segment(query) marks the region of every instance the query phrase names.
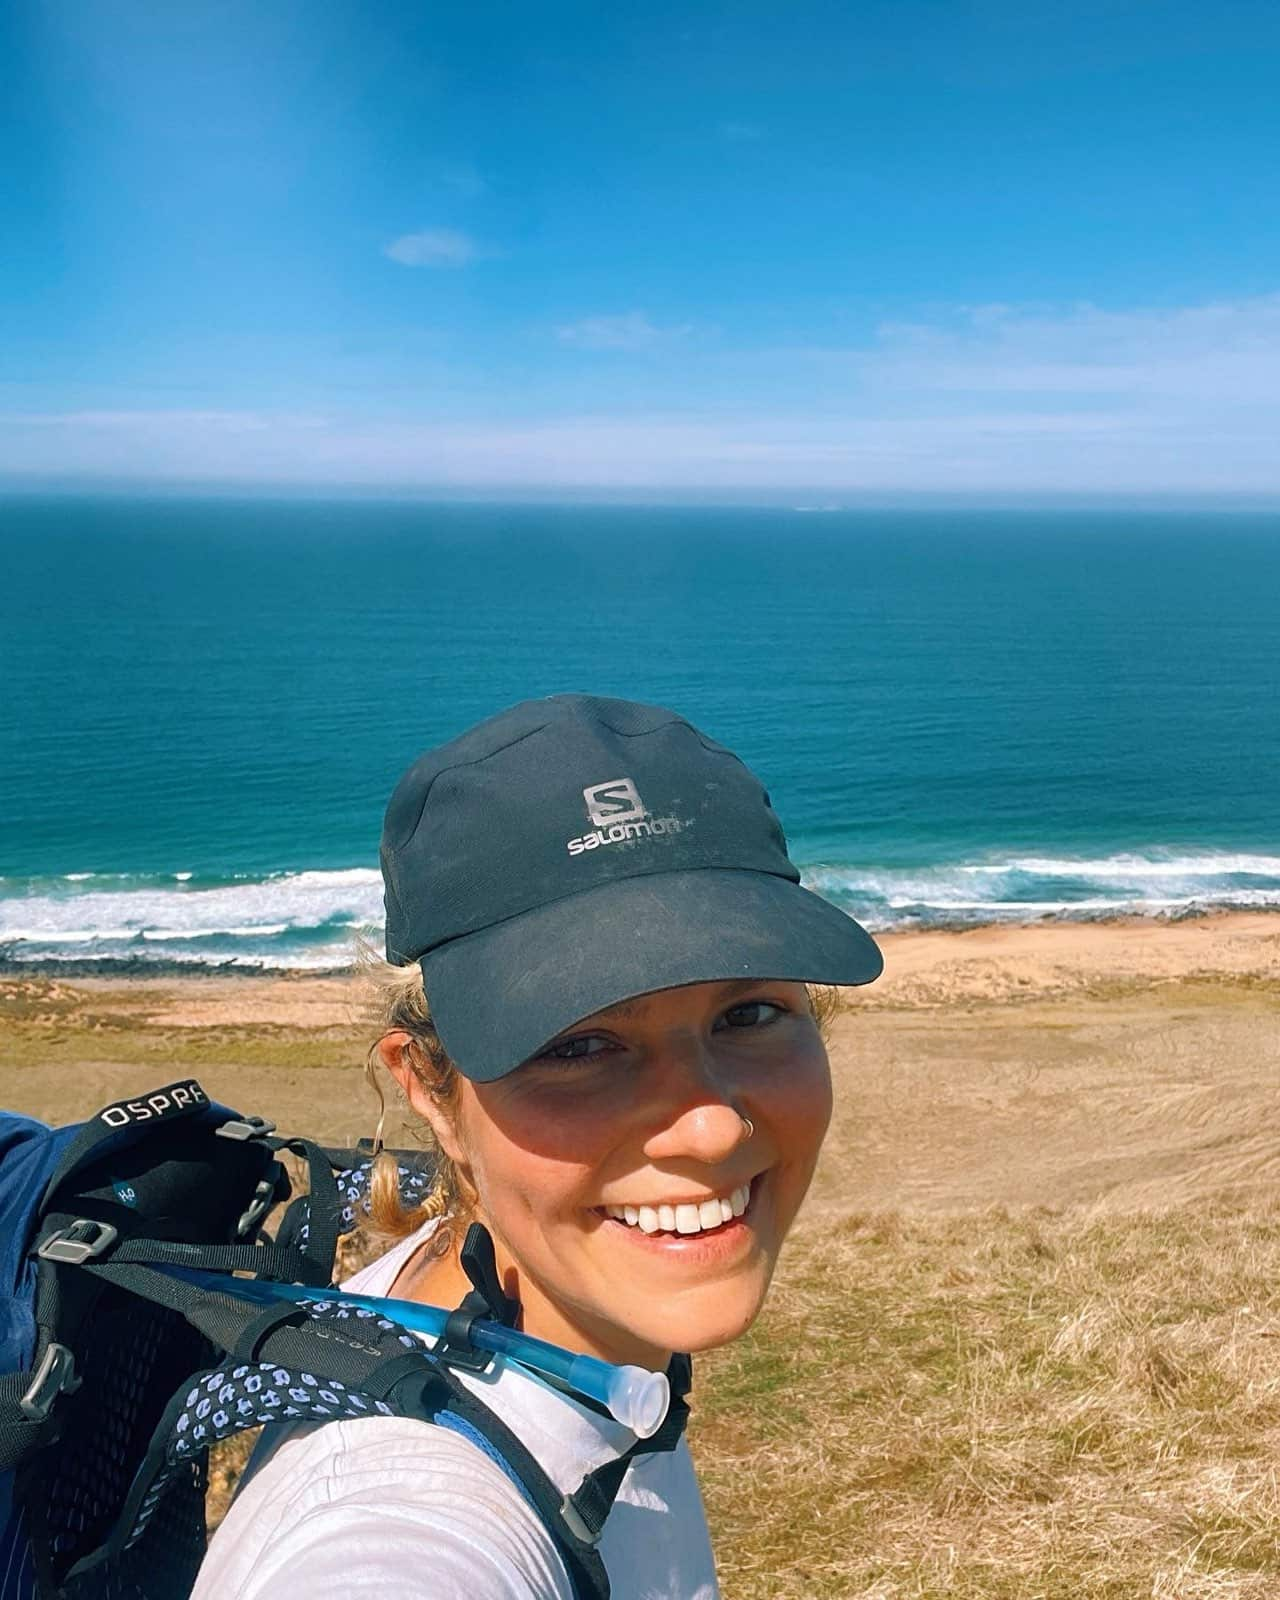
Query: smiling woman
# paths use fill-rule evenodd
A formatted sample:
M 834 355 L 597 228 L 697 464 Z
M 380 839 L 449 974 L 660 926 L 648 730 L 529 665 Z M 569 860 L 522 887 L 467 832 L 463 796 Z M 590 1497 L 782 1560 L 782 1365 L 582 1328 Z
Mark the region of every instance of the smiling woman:
M 472 1200 L 448 1207 L 458 1221 L 470 1216 L 479 1195 L 501 1259 L 513 1263 L 507 1289 L 520 1299 L 527 1331 L 611 1361 L 665 1368 L 673 1350 L 695 1351 L 723 1344 L 744 1331 L 759 1310 L 783 1238 L 807 1189 L 830 1112 L 830 1084 L 825 1051 L 804 985 L 751 980 L 670 988 L 588 1018 L 507 1076 L 482 1086 L 430 1067 L 421 1041 L 405 1030 L 390 1031 L 380 1042 L 381 1057 L 426 1121 Z M 437 1304 L 455 1304 L 468 1287 L 454 1253 L 402 1272 L 394 1290 Z
M 385 1006 L 371 1062 L 389 1071 L 428 1130 L 438 1156 L 434 1189 L 416 1211 L 403 1210 L 390 1157 L 376 1163 L 371 1210 L 401 1241 L 348 1285 L 354 1291 L 453 1307 L 471 1287 L 460 1247 L 465 1224 L 488 1230 L 501 1283 L 526 1333 L 579 1354 L 666 1371 L 681 1388 L 689 1354 L 726 1344 L 748 1329 L 763 1304 L 780 1249 L 808 1188 L 832 1108 L 817 984 L 865 984 L 882 968 L 876 945 L 849 917 L 801 888 L 765 790 L 737 758 L 668 710 L 566 694 L 517 706 L 419 759 L 392 796 L 383 836 L 388 962 L 377 975 Z M 287 1578 L 320 1600 L 362 1587 L 439 1600 L 604 1595 L 706 1600 L 717 1593 L 709 1540 L 677 1407 L 659 1436 L 645 1441 L 500 1357 L 486 1372 L 458 1374 L 510 1432 L 512 1447 L 413 1419 L 373 1418 L 296 1431 L 256 1463 L 211 1548 L 195 1595 L 264 1596 Z M 579 851 L 584 814 L 601 836 L 592 852 Z M 531 1486 L 543 1474 L 553 1502 Z

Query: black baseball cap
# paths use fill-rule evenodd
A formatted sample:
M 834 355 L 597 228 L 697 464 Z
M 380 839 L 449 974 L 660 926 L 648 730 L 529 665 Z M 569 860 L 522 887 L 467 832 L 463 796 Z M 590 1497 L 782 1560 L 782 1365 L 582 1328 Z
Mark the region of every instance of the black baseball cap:
M 501 1078 L 574 1023 L 618 1002 L 669 987 L 742 977 L 858 985 L 880 976 L 883 958 L 871 936 L 847 914 L 802 887 L 764 786 L 739 758 L 669 709 L 575 693 L 521 702 L 420 757 L 401 779 L 387 808 L 381 844 L 388 960 L 398 965 L 420 960 L 430 1012 L 442 1043 L 458 1070 L 476 1082 Z

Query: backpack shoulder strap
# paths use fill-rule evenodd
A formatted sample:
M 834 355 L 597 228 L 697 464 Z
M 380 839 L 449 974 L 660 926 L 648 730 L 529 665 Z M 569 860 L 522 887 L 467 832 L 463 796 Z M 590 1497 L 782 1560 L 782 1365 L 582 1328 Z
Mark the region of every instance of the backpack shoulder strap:
M 439 1363 L 440 1384 L 448 1391 L 447 1405 L 437 1404 L 437 1389 L 432 1390 L 427 1408 L 415 1404 L 411 1387 L 402 1415 L 419 1415 L 471 1438 L 513 1481 L 539 1515 L 561 1554 L 579 1600 L 609 1600 L 609 1580 L 597 1547 L 606 1522 L 631 1462 L 640 1455 L 674 1451 L 683 1435 L 689 1412 L 687 1397 L 691 1384 L 691 1360 L 686 1354 L 676 1354 L 667 1368 L 672 1398 L 666 1419 L 655 1436 L 637 1441 L 625 1453 L 587 1475 L 576 1490 L 566 1495 L 556 1486 L 516 1434 Z M 412 1372 L 403 1381 L 413 1385 Z
M 579 1537 L 593 1546 L 599 1539 L 628 1469 L 636 1455 L 673 1452 L 683 1436 L 689 1413 L 687 1397 L 691 1384 L 691 1361 L 688 1355 L 676 1354 L 667 1368 L 671 1397 L 667 1415 L 657 1433 L 646 1439 L 639 1439 L 622 1455 L 587 1475 L 572 1494 L 564 1497 L 562 1516 Z
M 391 1391 L 397 1412 L 445 1427 L 467 1438 L 500 1467 L 539 1516 L 565 1566 L 577 1600 L 610 1600 L 610 1582 L 596 1545 L 599 1535 L 582 1528 L 571 1508 L 571 1497 L 562 1493 L 518 1436 L 486 1405 L 459 1383 L 446 1366 L 427 1355 L 433 1373 L 425 1384 L 420 1373 L 410 1369 L 392 1375 Z M 366 1393 L 378 1393 L 377 1387 L 366 1385 Z
M 541 1519 L 565 1565 L 577 1600 L 609 1600 L 609 1580 L 593 1538 L 582 1537 L 564 1507 L 568 1502 L 518 1437 L 409 1332 L 366 1308 L 328 1301 L 260 1308 L 202 1291 L 141 1266 L 92 1268 L 145 1295 L 153 1287 L 168 1305 L 190 1293 L 182 1313 L 231 1354 L 225 1362 L 196 1374 L 171 1400 L 159 1422 L 110 1539 L 71 1568 L 69 1579 L 129 1553 L 144 1539 L 172 1487 L 185 1481 L 213 1444 L 252 1427 L 355 1419 L 376 1415 L 409 1417 L 448 1428 L 468 1439 L 501 1468 Z
M 167 1085 L 133 1099 L 113 1103 L 79 1126 L 61 1151 L 58 1163 L 49 1177 L 41 1201 L 46 1206 L 60 1187 L 80 1168 L 98 1159 L 113 1148 L 122 1147 L 161 1125 L 196 1118 L 213 1122 L 234 1118 L 234 1113 L 213 1105 L 197 1081 L 190 1079 Z

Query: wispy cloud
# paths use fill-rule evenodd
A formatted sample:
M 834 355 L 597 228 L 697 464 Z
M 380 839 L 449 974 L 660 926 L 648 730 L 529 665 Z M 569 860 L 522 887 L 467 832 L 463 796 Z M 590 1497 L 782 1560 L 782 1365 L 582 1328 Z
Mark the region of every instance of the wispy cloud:
M 1086 304 L 1059 311 L 1037 311 L 1001 305 L 970 307 L 943 321 L 886 323 L 879 329 L 874 350 L 849 351 L 846 358 L 876 380 L 893 386 L 958 394 L 999 393 L 1027 396 L 1123 396 L 1136 402 L 1280 403 L 1280 293 L 1190 307 L 1107 310 Z
M 754 489 L 866 492 L 1280 495 L 1280 298 L 1280 294 L 1199 306 L 1133 309 L 977 307 L 882 325 L 856 346 L 731 349 L 720 339 L 687 358 L 676 337 L 687 329 L 658 327 L 642 312 L 586 318 L 557 331 L 571 347 L 644 352 L 673 337 L 671 360 L 633 364 L 625 387 L 611 364 L 574 363 L 572 388 L 556 388 L 550 371 L 522 389 L 523 416 L 512 416 L 509 384 L 484 404 L 472 368 L 440 369 L 438 392 L 465 394 L 472 419 L 352 414 L 336 393 L 326 410 L 203 410 L 14 408 L 0 418 L 0 472 L 12 475 L 112 476 L 370 486 Z M 593 394 L 583 373 L 599 375 Z
M 641 310 L 623 314 L 588 316 L 578 321 L 556 327 L 556 337 L 564 344 L 590 351 L 643 351 L 684 338 L 692 332 L 692 324 L 658 326 Z
M 255 410 L 199 410 L 121 409 L 84 409 L 62 412 L 15 412 L 9 414 L 9 420 L 16 426 L 48 430 L 76 431 L 82 429 L 105 434 L 118 433 L 137 438 L 145 435 L 173 433 L 182 436 L 195 427 L 226 434 L 264 433 L 282 430 L 316 430 L 327 426 L 324 418 L 315 414 L 259 411 Z
M 393 261 L 409 267 L 455 268 L 464 266 L 475 260 L 484 253 L 473 238 L 465 232 L 450 228 L 431 228 L 400 236 L 385 247 L 383 253 Z
M 867 492 L 1280 493 L 1273 428 L 1235 429 L 1216 439 L 1200 429 L 1137 421 L 1121 410 L 1087 415 L 1061 410 L 1030 416 L 985 409 L 949 417 L 757 416 L 753 418 L 661 413 L 628 416 L 566 415 L 521 423 L 483 419 L 470 423 L 247 415 L 241 419 L 184 413 L 26 419 L 11 413 L 0 428 L 0 471 L 13 475 L 291 483 L 302 486 L 611 488 L 674 487 Z

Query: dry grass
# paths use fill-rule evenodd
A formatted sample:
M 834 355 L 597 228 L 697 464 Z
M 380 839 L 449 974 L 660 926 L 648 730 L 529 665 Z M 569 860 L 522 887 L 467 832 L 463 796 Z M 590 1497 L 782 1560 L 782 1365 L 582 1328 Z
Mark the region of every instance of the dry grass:
M 854 1214 L 800 1238 L 790 1251 L 764 1318 L 739 1345 L 699 1360 L 691 1434 L 727 1600 L 1270 1600 L 1280 1592 L 1280 1207 L 1224 1197 L 1212 1204 L 1127 1215 L 997 1209 L 954 1217 Z M 247 1452 L 235 1443 L 214 1458 L 211 1510 L 217 1521 Z
M 837 1017 L 832 1036 L 838 1110 L 813 1194 L 760 1324 L 734 1348 L 699 1360 L 691 1431 L 727 1600 L 1273 1600 L 1280 1587 L 1280 1104 L 1276 1099 L 1277 920 L 1166 928 L 988 930 L 980 936 L 921 936 L 894 949 L 895 986 Z M 179 985 L 0 983 L 0 1103 L 62 1121 L 194 1069 L 217 1099 L 340 1143 L 372 1130 L 376 1111 L 357 1084 L 366 1039 L 337 985 L 220 980 Z M 243 1465 L 243 1444 L 217 1455 L 210 1508 L 216 1520 Z M 1018 989 L 1049 999 L 1010 1004 Z M 1184 981 L 1204 967 L 1213 984 Z
M 6 1077 L 26 1069 L 78 1068 L 86 1061 L 118 1061 L 161 1082 L 166 1067 L 180 1059 L 181 1070 L 189 1074 L 228 1061 L 247 1067 L 269 1070 L 304 1063 L 311 1068 L 337 1065 L 348 1071 L 362 1052 L 365 1031 L 353 1025 L 317 1026 L 258 1020 L 187 1029 L 177 1036 L 172 1019 L 148 1015 L 149 991 L 139 986 L 100 987 L 91 992 L 49 979 L 0 980 L 0 1024 Z M 79 1110 L 55 1102 L 46 1113 L 60 1121 Z
M 1081 1213 L 983 1214 L 952 1217 L 851 1216 L 797 1245 L 761 1324 L 739 1345 L 701 1361 L 693 1436 L 727 1600 L 822 1596 L 885 1600 L 944 1596 L 959 1600 L 1260 1600 L 1280 1593 L 1280 1494 L 1274 1473 L 1280 1425 L 1280 1208 L 1222 1202 L 1209 1206 L 1120 1217 Z

